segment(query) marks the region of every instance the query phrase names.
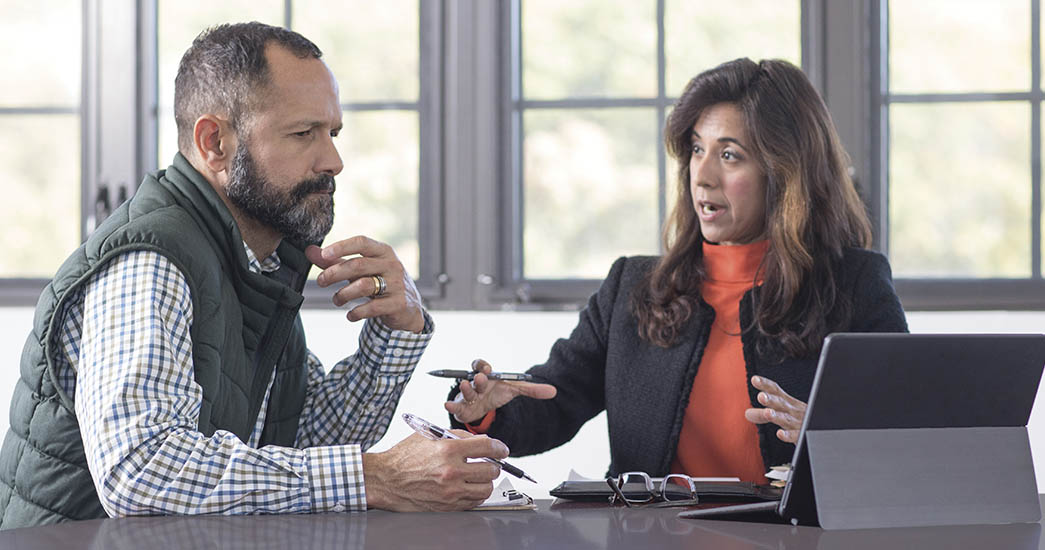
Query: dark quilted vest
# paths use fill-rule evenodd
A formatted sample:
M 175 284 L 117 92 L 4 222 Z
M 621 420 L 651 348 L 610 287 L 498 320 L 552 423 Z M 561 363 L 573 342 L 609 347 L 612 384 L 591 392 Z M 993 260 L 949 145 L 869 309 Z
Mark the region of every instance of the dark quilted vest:
M 54 357 L 58 354 L 58 334 L 69 299 L 82 299 L 81 286 L 111 259 L 130 250 L 152 250 L 165 256 L 183 272 L 191 292 L 193 316 L 191 331 L 194 377 L 204 393 L 198 428 L 207 437 L 219 429 L 232 432 L 246 443 L 252 432 L 273 367 L 278 369 L 260 444 L 293 445 L 307 385 L 305 338 L 298 313 L 303 298 L 301 292 L 310 266 L 300 247 L 285 241 L 277 249 L 283 265 L 277 272 L 266 275 L 249 272 L 241 236 L 231 215 L 209 183 L 179 154 L 170 168 L 146 177 L 135 196 L 120 207 L 67 259 L 39 298 L 33 327 L 22 352 L 20 375 L 10 407 L 10 426 L 0 450 L 0 528 L 12 528 L 64 521 L 106 517 L 88 469 L 72 398 L 58 388 Z

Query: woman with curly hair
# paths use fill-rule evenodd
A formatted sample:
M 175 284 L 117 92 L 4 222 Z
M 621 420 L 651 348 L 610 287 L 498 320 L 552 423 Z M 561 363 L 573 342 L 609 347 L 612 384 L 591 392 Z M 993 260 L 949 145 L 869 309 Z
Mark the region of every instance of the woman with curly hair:
M 654 475 L 733 476 L 761 483 L 768 468 L 791 460 L 824 338 L 831 332 L 906 332 L 905 315 L 894 290 L 887 258 L 871 250 L 871 229 L 865 209 L 848 173 L 848 159 L 823 100 L 801 70 L 786 61 L 743 58 L 703 72 L 689 82 L 667 120 L 664 139 L 667 150 L 678 163 L 678 199 L 664 231 L 665 253 L 658 257 L 618 258 L 598 291 L 590 299 L 570 337 L 555 342 L 547 362 L 529 369 L 538 383 L 495 381 L 485 376 L 492 368 L 482 360 L 474 361 L 475 380 L 462 382 L 446 406 L 455 425 L 505 441 L 516 456 L 540 453 L 569 441 L 586 421 L 606 409 L 611 449 L 610 476 L 637 469 Z

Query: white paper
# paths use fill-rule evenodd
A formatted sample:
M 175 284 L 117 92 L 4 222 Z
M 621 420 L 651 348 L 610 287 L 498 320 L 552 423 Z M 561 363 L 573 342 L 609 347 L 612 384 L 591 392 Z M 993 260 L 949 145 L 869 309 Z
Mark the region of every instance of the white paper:
M 567 477 L 567 481 L 602 481 L 602 479 L 594 478 L 590 478 L 582 475 L 571 468 Z
M 500 483 L 495 487 L 489 498 L 475 508 L 480 509 L 489 507 L 510 506 L 532 504 L 532 499 L 528 496 L 515 490 L 508 478 L 504 477 Z

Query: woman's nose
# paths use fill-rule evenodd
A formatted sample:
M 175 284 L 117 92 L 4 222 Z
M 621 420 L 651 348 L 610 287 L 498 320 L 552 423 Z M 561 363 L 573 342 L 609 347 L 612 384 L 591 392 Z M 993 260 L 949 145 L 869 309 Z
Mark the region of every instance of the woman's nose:
M 695 159 L 691 165 L 691 174 L 692 183 L 701 187 L 713 187 L 717 181 L 717 173 L 713 162 L 709 162 L 709 158 L 705 157 L 700 159 Z

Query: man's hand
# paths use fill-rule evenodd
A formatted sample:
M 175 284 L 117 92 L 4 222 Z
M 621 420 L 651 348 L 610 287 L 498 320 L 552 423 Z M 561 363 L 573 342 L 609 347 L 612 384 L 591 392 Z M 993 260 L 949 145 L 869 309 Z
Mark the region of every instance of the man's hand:
M 520 395 L 540 399 L 551 399 L 558 393 L 553 385 L 516 381 L 489 380 L 486 375 L 493 371 L 491 365 L 484 360 L 477 359 L 472 362 L 472 369 L 477 372 L 472 382 L 463 379 L 460 384 L 460 392 L 453 401 L 445 402 L 444 407 L 461 423 L 470 423 L 483 418 L 489 411 L 497 409 Z
M 328 245 L 321 249 L 316 246 L 307 246 L 305 253 L 309 260 L 323 270 L 316 280 L 320 287 L 325 287 L 344 281 L 348 283 L 334 293 L 332 302 L 339 307 L 357 298 L 372 298 L 371 300 L 350 310 L 345 317 L 352 322 L 378 316 L 385 325 L 394 330 L 408 330 L 419 334 L 424 328 L 421 297 L 412 280 L 390 246 L 364 236 L 357 236 Z M 377 297 L 374 276 L 380 276 L 385 280 L 387 287 L 385 293 Z
M 760 390 L 756 400 L 766 408 L 750 408 L 745 411 L 745 418 L 749 421 L 757 424 L 772 423 L 782 427 L 777 432 L 777 437 L 785 442 L 796 443 L 805 416 L 807 404 L 789 395 L 773 381 L 761 376 L 753 376 L 750 381 L 756 389 Z
M 489 497 L 493 489 L 493 482 L 501 472 L 497 465 L 484 461 L 468 462 L 467 459 L 485 457 L 503 459 L 509 455 L 508 449 L 501 441 L 483 436 L 473 436 L 461 430 L 453 431 L 463 439 L 430 440 L 415 433 L 383 453 L 368 453 L 363 455 L 364 481 L 368 507 L 399 511 L 453 511 L 473 508 Z

